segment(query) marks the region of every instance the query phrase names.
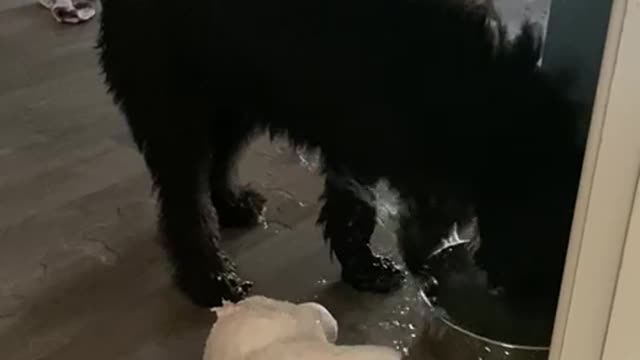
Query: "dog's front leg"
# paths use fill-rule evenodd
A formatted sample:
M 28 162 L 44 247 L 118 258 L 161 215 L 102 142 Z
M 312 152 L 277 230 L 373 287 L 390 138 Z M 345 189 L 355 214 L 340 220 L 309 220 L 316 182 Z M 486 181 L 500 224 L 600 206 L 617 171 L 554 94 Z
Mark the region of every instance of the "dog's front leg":
M 402 285 L 404 277 L 402 272 L 390 258 L 375 255 L 369 247 L 369 242 L 376 224 L 376 208 L 367 198 L 374 199 L 368 188 L 359 187 L 356 191 L 343 183 L 333 176 L 327 176 L 323 197 L 325 201 L 318 220 L 318 224 L 323 226 L 325 239 L 329 242 L 333 253 L 335 254 L 342 266 L 342 280 L 359 290 L 377 292 L 389 292 L 397 289 Z

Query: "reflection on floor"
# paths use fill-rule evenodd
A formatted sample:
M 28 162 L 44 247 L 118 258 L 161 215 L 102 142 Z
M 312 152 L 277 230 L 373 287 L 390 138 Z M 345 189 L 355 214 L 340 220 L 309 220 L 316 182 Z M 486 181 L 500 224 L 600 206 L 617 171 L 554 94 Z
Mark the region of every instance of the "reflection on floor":
M 124 360 L 199 359 L 212 318 L 209 312 L 192 307 L 175 292 L 168 279 L 165 259 L 155 240 L 154 204 L 150 196 L 149 180 L 137 151 L 133 147 L 121 119 L 103 91 L 92 48 L 97 22 L 75 28 L 55 24 L 46 12 L 24 0 L 9 0 L 0 5 L 0 119 L 0 310 L 0 355 L 7 360 L 65 359 Z M 249 151 L 241 167 L 241 176 L 269 196 L 268 226 L 244 233 L 227 234 L 224 245 L 237 260 L 243 274 L 257 284 L 255 291 L 266 295 L 295 300 L 315 299 L 326 305 L 341 322 L 340 342 L 389 344 L 410 353 L 412 359 L 431 359 L 429 341 L 421 341 L 426 309 L 418 299 L 416 288 L 409 284 L 403 291 L 387 297 L 359 294 L 337 282 L 337 264 L 332 264 L 315 223 L 320 179 L 302 165 L 296 154 L 260 139 Z M 393 248 L 393 237 L 387 228 L 379 228 L 374 239 L 383 252 Z

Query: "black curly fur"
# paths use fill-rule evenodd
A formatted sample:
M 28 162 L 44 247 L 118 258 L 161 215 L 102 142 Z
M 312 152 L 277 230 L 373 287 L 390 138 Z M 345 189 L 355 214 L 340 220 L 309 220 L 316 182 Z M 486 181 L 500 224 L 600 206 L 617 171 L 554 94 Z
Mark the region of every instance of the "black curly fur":
M 409 268 L 414 270 L 450 223 L 467 215 L 467 204 L 474 205 L 484 242 L 477 258 L 495 283 L 505 285 L 512 294 L 532 293 L 557 296 L 583 154 L 576 144 L 576 117 L 560 83 L 536 66 L 540 56 L 540 39 L 530 24 L 523 25 L 519 37 L 509 41 L 499 19 L 491 19 L 485 6 L 466 7 L 446 0 L 196 0 L 179 3 L 167 0 L 104 0 L 98 49 L 110 92 L 122 110 L 153 177 L 161 206 L 160 223 L 179 286 L 200 306 L 219 305 L 221 298 L 239 299 L 250 285 L 239 279 L 216 245 L 219 236 L 218 219 L 229 225 L 246 226 L 255 221 L 264 199 L 249 189 L 236 189 L 229 176 L 237 152 L 254 134 L 261 131 L 288 137 L 295 145 L 321 149 L 324 171 L 369 185 L 386 178 L 410 206 L 410 218 L 405 219 L 400 243 Z M 387 291 L 399 286 L 401 274 L 390 261 L 374 256 L 367 245 L 374 225 L 375 208 L 332 183 L 329 176 L 320 223 L 343 267 L 343 278 L 362 290 Z

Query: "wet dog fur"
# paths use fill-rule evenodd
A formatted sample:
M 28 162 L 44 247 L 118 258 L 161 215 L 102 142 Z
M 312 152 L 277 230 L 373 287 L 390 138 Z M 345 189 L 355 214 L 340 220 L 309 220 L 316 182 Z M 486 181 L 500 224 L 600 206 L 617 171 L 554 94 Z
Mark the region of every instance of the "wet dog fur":
M 458 0 L 286 0 L 266 1 L 194 0 L 179 4 L 168 0 L 104 0 L 99 42 L 100 59 L 109 90 L 126 119 L 153 178 L 160 208 L 159 224 L 178 285 L 195 304 L 208 307 L 221 304 L 222 299 L 239 300 L 251 286 L 237 275 L 233 264 L 218 247 L 221 227 L 247 227 L 255 224 L 266 200 L 252 189 L 238 187 L 232 176 L 237 153 L 260 131 L 288 138 L 294 145 L 320 150 L 326 181 L 323 206 L 318 222 L 342 268 L 343 279 L 358 289 L 379 292 L 391 291 L 401 285 L 403 274 L 391 260 L 374 254 L 367 246 L 376 222 L 376 208 L 336 181 L 347 177 L 366 187 L 384 178 L 399 193 L 408 210 L 401 221 L 400 247 L 408 269 L 419 274 L 425 258 L 453 223 L 477 215 L 483 242 L 475 260 L 489 273 L 490 280 L 516 298 L 523 295 L 556 298 L 559 288 L 582 160 L 582 150 L 577 144 L 577 118 L 560 76 L 543 72 L 539 67 L 541 39 L 532 24 L 524 24 L 516 39 L 508 39 L 503 25 L 485 6 L 462 6 Z

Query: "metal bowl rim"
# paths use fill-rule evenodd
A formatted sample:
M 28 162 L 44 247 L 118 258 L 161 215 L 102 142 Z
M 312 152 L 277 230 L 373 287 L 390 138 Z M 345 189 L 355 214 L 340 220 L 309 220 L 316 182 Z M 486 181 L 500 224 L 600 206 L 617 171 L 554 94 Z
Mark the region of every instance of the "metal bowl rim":
M 537 351 L 549 351 L 551 346 L 542 346 L 524 345 L 514 344 L 503 342 L 486 337 L 475 333 L 462 327 L 446 317 L 440 317 L 439 319 L 443 321 L 446 325 L 463 334 L 470 337 L 492 345 L 508 349 L 514 350 Z M 428 298 L 424 291 L 419 291 L 420 296 L 425 303 L 432 309 L 436 308 L 435 307 Z

